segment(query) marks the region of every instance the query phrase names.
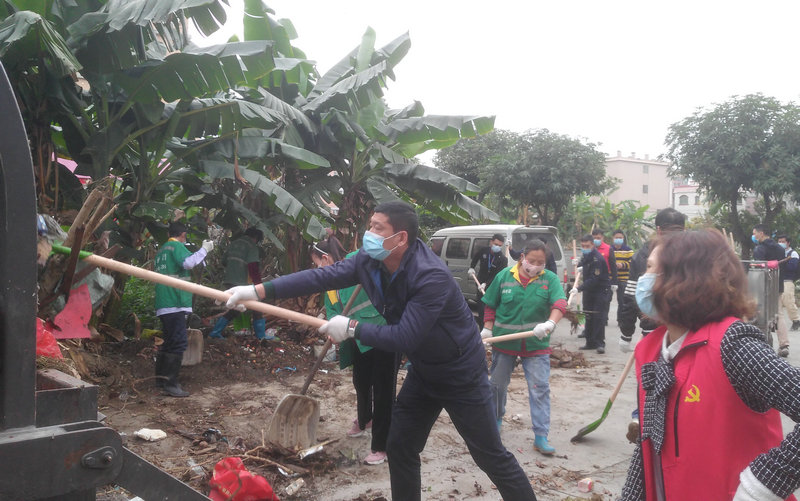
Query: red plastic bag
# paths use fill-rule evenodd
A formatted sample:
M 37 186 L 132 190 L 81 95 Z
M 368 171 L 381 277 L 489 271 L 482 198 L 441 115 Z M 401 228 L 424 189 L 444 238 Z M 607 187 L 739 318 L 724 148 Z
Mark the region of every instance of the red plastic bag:
M 209 482 L 211 489 L 209 496 L 213 501 L 279 501 L 265 477 L 251 474 L 244 466 L 240 458 L 228 457 L 215 464 L 213 476 Z
M 45 323 L 42 319 L 37 317 L 36 348 L 36 356 L 45 356 L 58 359 L 63 359 L 63 356 L 58 345 L 55 337 L 51 331 L 47 327 Z

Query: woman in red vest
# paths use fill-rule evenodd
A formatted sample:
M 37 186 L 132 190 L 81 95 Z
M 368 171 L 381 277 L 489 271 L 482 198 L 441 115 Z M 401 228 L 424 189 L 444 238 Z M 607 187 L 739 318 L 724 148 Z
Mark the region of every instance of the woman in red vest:
M 751 317 L 754 311 L 743 266 L 720 232 L 713 230 L 673 233 L 656 243 L 647 260 L 647 272 L 638 279 L 636 298 L 640 311 L 663 324 L 635 346 L 640 422 L 640 436 L 622 493 L 622 501 L 651 500 L 776 501 L 796 498 L 791 494 L 800 487 L 800 433 L 794 432 L 783 438 L 779 411 L 800 422 L 800 371 L 775 354 L 759 329 L 739 319 Z

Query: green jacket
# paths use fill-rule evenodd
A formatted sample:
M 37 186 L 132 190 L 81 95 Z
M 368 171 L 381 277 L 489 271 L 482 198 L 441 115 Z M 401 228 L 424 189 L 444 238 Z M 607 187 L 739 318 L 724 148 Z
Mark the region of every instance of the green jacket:
M 190 271 L 183 268 L 183 261 L 192 254 L 182 242 L 170 238 L 161 248 L 155 257 L 154 271 L 169 276 L 184 279 L 190 277 Z M 155 309 L 172 308 L 192 308 L 192 293 L 159 284 L 155 285 Z
M 528 282 L 527 286 L 523 287 L 519 279 L 519 263 L 499 272 L 488 288 L 481 301 L 496 311 L 496 316 L 493 328 L 493 337 L 531 330 L 538 324 L 547 321 L 554 306 L 559 301 L 565 308 L 566 298 L 557 275 L 548 270 L 543 270 L 539 275 Z M 541 340 L 533 336 L 527 338 L 497 343 L 495 345 L 498 349 L 522 353 L 545 349 L 549 347 L 550 335 Z
M 359 321 L 379 325 L 386 325 L 386 321 L 374 307 L 370 301 L 365 291 L 361 290 L 355 300 L 348 315 L 349 318 L 353 318 Z M 337 315 L 341 315 L 344 309 L 356 287 L 355 286 L 344 289 L 329 291 L 325 294 L 325 303 L 327 318 L 330 319 Z M 340 368 L 344 369 L 352 364 L 356 348 L 362 353 L 373 348 L 354 339 L 350 339 L 340 344 L 339 349 Z M 357 254 L 353 251 L 347 257 Z
M 225 269 L 224 284 L 245 285 L 251 282 L 248 270 L 248 264 L 254 262 L 258 263 L 260 259 L 258 246 L 254 243 L 252 239 L 246 236 L 242 236 L 231 242 L 228 247 L 225 256 Z

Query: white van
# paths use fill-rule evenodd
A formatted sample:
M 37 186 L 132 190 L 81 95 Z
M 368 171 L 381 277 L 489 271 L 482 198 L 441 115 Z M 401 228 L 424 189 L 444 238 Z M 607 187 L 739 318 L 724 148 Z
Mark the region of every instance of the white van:
M 569 277 L 573 276 L 571 261 L 565 255 L 555 227 L 549 226 L 534 226 L 496 224 L 492 225 L 482 225 L 451 227 L 436 231 L 429 241 L 430 248 L 444 261 L 459 284 L 466 299 L 473 307 L 477 304 L 478 292 L 477 284 L 467 274 L 473 257 L 488 246 L 493 234 L 503 234 L 507 245 L 510 241 L 510 248 L 517 252 L 522 251 L 528 242 L 534 238 L 542 240 L 553 253 L 558 269 L 558 275 L 563 283 L 568 281 L 567 270 Z M 509 265 L 513 265 L 513 260 L 509 256 Z M 508 257 L 508 244 L 504 251 Z

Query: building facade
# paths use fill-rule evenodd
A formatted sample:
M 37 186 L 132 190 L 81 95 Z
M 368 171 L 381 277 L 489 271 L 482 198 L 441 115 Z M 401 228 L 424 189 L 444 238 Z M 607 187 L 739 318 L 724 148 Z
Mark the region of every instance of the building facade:
M 607 157 L 606 162 L 607 176 L 618 179 L 618 186 L 616 190 L 607 194 L 608 199 L 615 204 L 628 200 L 638 201 L 642 205 L 649 205 L 648 212 L 653 213 L 660 209 L 672 206 L 672 183 L 668 175 L 670 163 L 649 159 L 649 155 L 645 155 L 643 159 L 637 158 L 634 152 L 625 158 L 619 150 L 616 156 Z

